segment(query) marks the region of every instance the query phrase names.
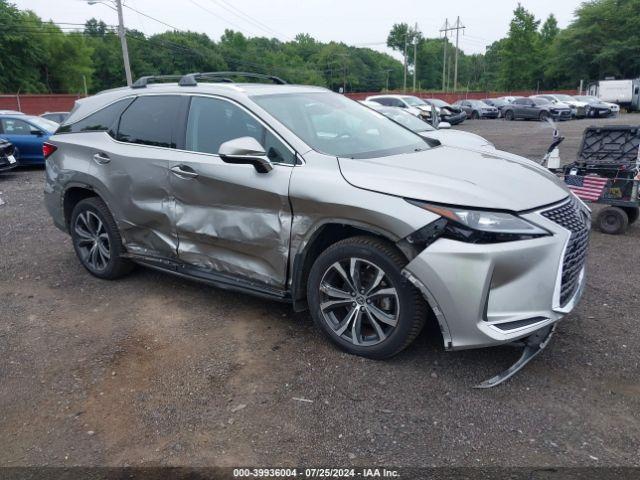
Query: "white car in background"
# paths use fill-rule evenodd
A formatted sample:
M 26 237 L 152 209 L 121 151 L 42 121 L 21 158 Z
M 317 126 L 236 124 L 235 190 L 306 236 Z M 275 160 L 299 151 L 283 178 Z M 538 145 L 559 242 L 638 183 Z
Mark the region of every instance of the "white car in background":
M 410 95 L 374 95 L 366 98 L 366 101 L 389 107 L 395 107 L 404 109 L 411 114 L 417 117 L 430 120 L 432 115 L 433 108 L 435 108 L 435 113 L 439 115 L 439 109 L 432 106 L 418 97 Z
M 585 118 L 587 115 L 588 103 L 583 101 L 578 100 L 571 96 L 566 94 L 541 94 L 532 96 L 532 98 L 543 98 L 553 103 L 569 105 L 573 118 Z
M 372 101 L 362 101 L 361 103 L 389 118 L 394 121 L 428 139 L 438 140 L 442 144 L 448 146 L 470 149 L 486 149 L 495 150 L 495 146 L 488 140 L 478 135 L 472 133 L 456 130 L 450 130 L 450 124 L 441 121 L 437 129 L 425 121 L 412 115 L 402 108 L 384 106 Z
M 500 99 L 508 102 L 509 103 L 513 103 L 516 99 L 523 98 L 525 98 L 522 96 L 504 96 L 500 97 L 497 97 Z
M 606 106 L 610 109 L 612 115 L 617 116 L 620 112 L 620 107 L 618 104 L 604 101 L 595 96 L 586 95 L 580 96 L 581 95 L 574 97 L 581 101 L 584 101 L 588 103 L 592 103 L 593 102 L 602 104 Z

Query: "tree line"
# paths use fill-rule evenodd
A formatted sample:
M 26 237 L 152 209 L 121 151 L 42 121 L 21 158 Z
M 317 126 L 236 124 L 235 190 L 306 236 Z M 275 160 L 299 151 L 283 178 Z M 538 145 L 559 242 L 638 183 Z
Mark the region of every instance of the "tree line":
M 543 23 L 521 5 L 515 9 L 507 36 L 489 45 L 484 53 L 470 55 L 458 49 L 458 90 L 501 90 L 575 88 L 581 80 L 595 80 L 610 76 L 621 78 L 640 76 L 640 0 L 590 0 L 579 5 L 571 25 L 561 30 L 552 14 Z M 278 75 L 290 82 L 321 85 L 337 90 L 342 87 L 349 91 L 376 91 L 403 88 L 404 64 L 390 55 L 368 48 L 350 46 L 340 42 L 321 42 L 306 34 L 300 34 L 290 41 L 261 37 L 249 37 L 228 28 L 217 42 L 197 32 L 171 31 L 148 36 L 136 30 L 126 30 L 133 76 L 224 70 L 248 71 Z M 83 25 L 59 24 L 42 20 L 34 12 L 20 10 L 6 0 L 0 1 L 0 92 L 53 93 L 92 93 L 124 84 L 124 75 L 119 38 L 114 27 L 96 19 L 90 19 Z M 401 53 L 408 44 L 408 89 L 412 86 L 414 69 L 420 89 L 441 90 L 444 81 L 446 88 L 452 89 L 456 48 L 448 38 L 428 38 L 402 23 L 394 25 L 387 39 L 387 46 Z M 413 44 L 416 48 L 417 65 L 413 64 Z M 443 63 L 446 48 L 448 61 Z

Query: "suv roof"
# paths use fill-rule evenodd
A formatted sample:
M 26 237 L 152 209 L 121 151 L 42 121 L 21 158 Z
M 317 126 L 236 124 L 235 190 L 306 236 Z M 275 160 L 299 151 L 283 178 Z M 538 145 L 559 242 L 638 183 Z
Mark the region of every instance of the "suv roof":
M 301 85 L 283 84 L 248 83 L 223 81 L 182 84 L 178 82 L 164 83 L 151 83 L 151 77 L 142 77 L 147 80 L 140 79 L 131 87 L 126 86 L 102 91 L 95 95 L 77 100 L 71 113 L 64 123 L 71 123 L 92 113 L 120 99 L 130 96 L 168 94 L 199 94 L 203 93 L 224 96 L 230 98 L 246 97 L 252 95 L 289 94 L 304 92 L 324 92 L 331 91 L 323 87 Z M 197 74 L 190 74 L 180 77 L 183 79 L 188 76 Z M 165 76 L 153 78 L 168 78 Z M 205 76 L 205 80 L 211 78 Z

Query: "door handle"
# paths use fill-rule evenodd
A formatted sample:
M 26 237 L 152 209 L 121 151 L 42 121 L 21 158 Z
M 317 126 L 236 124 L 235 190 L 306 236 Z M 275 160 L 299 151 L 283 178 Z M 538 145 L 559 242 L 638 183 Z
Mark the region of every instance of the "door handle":
M 196 178 L 200 175 L 196 172 L 190 167 L 183 165 L 176 165 L 178 166 L 171 167 L 170 170 L 172 173 L 179 177 L 186 178 Z
M 107 164 L 111 161 L 107 154 L 101 153 L 96 153 L 93 157 L 94 161 L 98 164 L 103 165 L 103 164 Z

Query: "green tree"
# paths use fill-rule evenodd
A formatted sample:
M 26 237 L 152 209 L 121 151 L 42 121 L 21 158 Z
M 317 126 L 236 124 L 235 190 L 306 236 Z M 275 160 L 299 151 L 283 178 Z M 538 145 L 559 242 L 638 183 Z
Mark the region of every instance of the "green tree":
M 541 75 L 542 48 L 540 36 L 538 29 L 540 21 L 535 19 L 534 15 L 527 10 L 519 3 L 514 12 L 514 16 L 510 23 L 509 32 L 501 49 L 501 58 L 499 74 L 499 83 L 502 88 L 509 90 L 534 88 Z
M 560 31 L 556 17 L 551 13 L 542 26 L 540 31 L 541 37 L 541 41 L 544 46 L 549 46 L 555 39 Z
M 599 80 L 611 75 L 620 78 L 632 78 L 640 75 L 640 0 L 591 0 L 582 4 L 576 11 L 575 18 L 568 28 L 559 33 L 552 45 L 550 61 L 545 74 L 558 86 L 575 87 L 580 80 Z

